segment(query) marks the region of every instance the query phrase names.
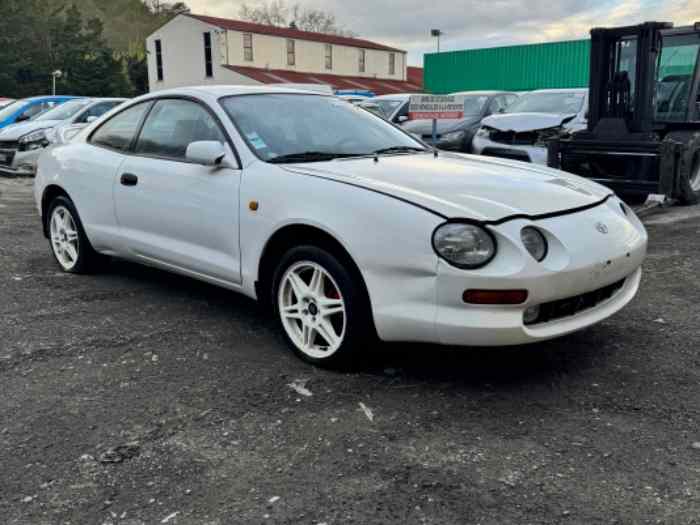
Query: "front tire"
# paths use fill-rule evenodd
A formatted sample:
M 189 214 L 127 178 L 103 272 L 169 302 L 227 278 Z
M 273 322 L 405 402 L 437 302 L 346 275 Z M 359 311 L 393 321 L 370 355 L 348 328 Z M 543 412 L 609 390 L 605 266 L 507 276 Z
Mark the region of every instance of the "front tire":
M 364 288 L 347 263 L 328 251 L 315 246 L 301 246 L 289 250 L 282 258 L 274 274 L 272 290 L 272 302 L 275 314 L 280 323 L 287 342 L 295 353 L 304 360 L 319 366 L 335 368 L 351 366 L 356 363 L 361 351 L 367 342 L 371 324 L 370 305 L 363 292 Z
M 86 235 L 77 211 L 71 200 L 64 196 L 58 196 L 49 204 L 47 217 L 50 248 L 55 259 L 63 271 L 76 274 L 87 273 L 95 269 L 102 263 L 104 258 L 93 249 Z

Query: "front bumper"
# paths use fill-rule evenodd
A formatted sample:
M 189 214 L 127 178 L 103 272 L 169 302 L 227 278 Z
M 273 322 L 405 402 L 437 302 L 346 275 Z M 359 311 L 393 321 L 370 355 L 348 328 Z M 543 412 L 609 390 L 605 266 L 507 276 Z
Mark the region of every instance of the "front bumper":
M 0 174 L 15 176 L 34 176 L 36 172 L 37 161 L 41 153 L 45 149 L 39 149 L 28 151 L 24 151 L 4 149 L 0 149 Z
M 436 339 L 440 344 L 466 346 L 502 346 L 532 343 L 558 337 L 593 325 L 616 313 L 633 299 L 640 285 L 642 263 L 646 254 L 647 236 L 643 226 L 634 215 L 625 216 L 620 212 L 618 199 L 609 199 L 606 203 L 586 211 L 538 221 L 518 219 L 490 228 L 498 240 L 499 250 L 493 262 L 480 270 L 466 271 L 455 268 L 440 260 L 437 280 Z M 482 289 L 495 290 L 526 289 L 529 297 L 524 304 L 515 306 L 464 304 L 462 294 L 465 289 Z M 520 230 L 529 225 L 539 228 L 549 240 L 550 252 L 542 263 L 538 263 L 525 252 L 520 243 Z M 573 301 L 578 306 L 536 324 L 525 324 L 524 311 L 532 306 L 551 303 L 567 305 Z M 600 221 L 608 227 L 608 234 L 602 234 L 595 227 Z M 608 289 L 610 295 L 597 295 L 590 293 Z
M 489 138 L 481 137 L 477 135 L 472 142 L 472 147 L 473 153 L 488 156 L 498 157 L 543 165 L 547 166 L 547 148 L 533 145 L 518 145 L 501 143 L 493 141 Z

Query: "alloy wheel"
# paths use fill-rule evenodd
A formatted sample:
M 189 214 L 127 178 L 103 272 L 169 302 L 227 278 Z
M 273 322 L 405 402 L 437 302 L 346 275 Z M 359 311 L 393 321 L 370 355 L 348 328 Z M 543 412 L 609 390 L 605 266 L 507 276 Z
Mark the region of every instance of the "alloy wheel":
M 345 304 L 337 284 L 329 272 L 317 263 L 309 261 L 300 261 L 288 267 L 281 280 L 278 293 L 278 310 L 285 331 L 299 351 L 315 359 L 323 359 L 332 356 L 341 346 L 345 337 L 347 317 Z
M 53 209 L 50 221 L 50 231 L 51 245 L 56 259 L 64 270 L 69 271 L 75 267 L 78 261 L 79 255 L 79 236 L 75 221 L 70 212 L 65 206 L 58 206 Z

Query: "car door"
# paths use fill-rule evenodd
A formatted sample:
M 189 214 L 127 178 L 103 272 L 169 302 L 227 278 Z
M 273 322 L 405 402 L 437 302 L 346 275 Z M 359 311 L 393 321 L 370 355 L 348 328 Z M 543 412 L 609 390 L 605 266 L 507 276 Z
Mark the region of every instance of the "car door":
M 89 236 L 95 248 L 122 253 L 126 250 L 116 222 L 113 191 L 114 181 L 122 164 L 125 160 L 148 110 L 151 106 L 151 102 L 143 102 L 131 106 L 113 116 L 93 131 L 85 144 L 76 144 L 79 154 L 74 155 L 70 161 L 70 169 L 74 183 L 70 188 L 70 193 L 75 202 Z
M 186 157 L 187 145 L 197 141 L 220 141 L 233 159 L 233 154 L 230 143 L 218 120 L 204 104 L 190 99 L 159 99 L 152 108 L 144 124 L 133 151 L 121 167 L 114 189 L 117 219 L 124 238 L 132 255 L 143 260 L 227 283 L 240 283 L 239 218 L 239 200 L 240 170 L 211 167 L 189 162 Z

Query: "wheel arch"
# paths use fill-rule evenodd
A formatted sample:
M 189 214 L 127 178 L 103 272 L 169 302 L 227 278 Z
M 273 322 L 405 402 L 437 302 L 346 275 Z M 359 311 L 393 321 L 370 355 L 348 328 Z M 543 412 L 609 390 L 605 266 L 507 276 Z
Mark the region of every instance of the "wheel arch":
M 372 304 L 368 288 L 362 272 L 347 248 L 331 233 L 320 227 L 303 223 L 295 223 L 282 226 L 271 235 L 261 253 L 258 265 L 257 279 L 255 283 L 255 290 L 259 301 L 266 307 L 270 305 L 272 281 L 275 269 L 278 261 L 286 251 L 296 246 L 307 244 L 325 249 L 345 263 L 360 285 L 371 312 L 372 312 Z M 373 320 L 373 315 L 369 316 Z
M 63 196 L 70 199 L 70 197 L 64 188 L 56 184 L 49 184 L 43 191 L 41 201 L 41 214 L 44 237 L 49 238 L 48 224 L 49 226 L 48 217 L 48 208 L 54 199 L 59 196 Z

